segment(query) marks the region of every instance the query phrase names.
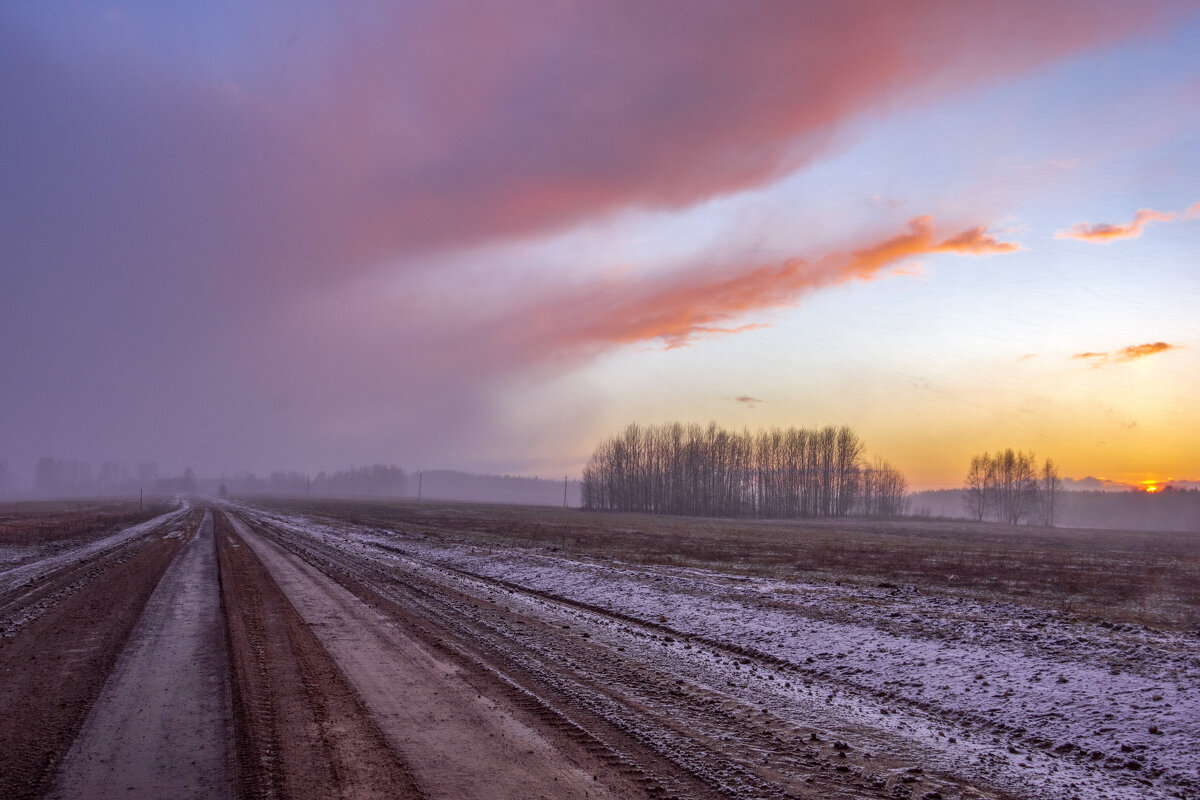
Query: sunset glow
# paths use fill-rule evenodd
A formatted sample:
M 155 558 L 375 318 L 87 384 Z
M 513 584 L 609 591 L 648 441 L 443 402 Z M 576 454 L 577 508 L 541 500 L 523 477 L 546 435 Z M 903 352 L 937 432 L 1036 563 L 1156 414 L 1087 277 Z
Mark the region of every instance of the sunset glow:
M 185 13 L 147 2 L 53 3 L 17 1 L 0 6 L 0 152 L 5 153 L 0 246 L 0 460 L 29 475 L 38 456 L 162 464 L 165 471 L 308 470 L 377 462 L 531 475 L 578 476 L 594 445 L 628 423 L 697 422 L 742 427 L 850 425 L 918 489 L 959 486 L 973 454 L 1011 446 L 1055 459 L 1064 477 L 1099 477 L 1158 493 L 1163 475 L 1200 481 L 1200 179 L 1200 11 L 1194 3 L 1024 3 L 586 3 L 216 4 Z

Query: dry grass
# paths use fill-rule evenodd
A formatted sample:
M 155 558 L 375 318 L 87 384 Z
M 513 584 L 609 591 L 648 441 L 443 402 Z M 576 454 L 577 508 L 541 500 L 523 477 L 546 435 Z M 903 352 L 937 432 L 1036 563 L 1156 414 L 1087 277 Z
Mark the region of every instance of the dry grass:
M 327 515 L 356 523 L 484 544 L 515 544 L 640 563 L 694 566 L 746 574 L 782 577 L 799 573 L 818 579 L 918 585 L 924 589 L 1012 599 L 1071 612 L 1173 628 L 1196 627 L 1200 622 L 1200 533 L 1013 527 L 994 524 L 936 520 L 871 521 L 861 520 L 754 521 L 587 512 L 547 507 L 429 503 L 275 499 L 261 501 L 294 511 Z
M 164 500 L 147 500 L 143 511 L 138 511 L 138 500 L 69 500 L 43 501 L 0 504 L 0 545 L 27 545 L 96 538 L 154 517 L 165 512 L 168 507 Z

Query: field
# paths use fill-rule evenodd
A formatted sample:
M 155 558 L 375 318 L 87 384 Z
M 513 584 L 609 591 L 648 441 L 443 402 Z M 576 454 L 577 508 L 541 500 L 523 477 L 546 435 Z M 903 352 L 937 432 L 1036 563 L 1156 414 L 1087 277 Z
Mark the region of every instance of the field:
M 0 510 L 0 667 L 6 716 L 0 723 L 0 794 L 6 797 L 499 797 L 1194 798 L 1200 790 L 1200 560 L 1194 534 L 1034 529 L 941 522 L 760 522 L 588 513 L 558 508 L 255 498 L 224 503 L 196 500 L 137 519 L 128 508 L 52 506 Z

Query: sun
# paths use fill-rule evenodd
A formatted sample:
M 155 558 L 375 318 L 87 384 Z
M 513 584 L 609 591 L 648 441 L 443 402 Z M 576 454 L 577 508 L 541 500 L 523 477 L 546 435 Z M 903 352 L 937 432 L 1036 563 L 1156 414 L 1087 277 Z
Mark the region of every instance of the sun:
M 1158 491 L 1158 487 L 1154 485 L 1150 485 L 1145 488 L 1146 493 L 1155 493 Z

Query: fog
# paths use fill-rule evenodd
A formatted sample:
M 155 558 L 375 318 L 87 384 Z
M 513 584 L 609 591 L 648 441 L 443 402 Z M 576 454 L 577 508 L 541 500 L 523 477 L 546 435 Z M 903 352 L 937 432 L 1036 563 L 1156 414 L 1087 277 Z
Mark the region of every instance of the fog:
M 156 462 L 144 462 L 133 466 L 107 461 L 97 470 L 79 460 L 42 457 L 31 476 L 20 476 L 5 463 L 0 461 L 0 500 L 124 498 L 158 495 L 258 496 L 263 495 L 315 498 L 372 498 L 384 500 L 419 500 L 580 507 L 580 480 L 470 473 L 452 470 L 427 470 L 411 473 L 395 465 L 378 464 L 311 473 L 277 470 L 260 476 L 244 469 L 217 476 L 198 475 L 189 466 L 179 474 L 160 474 Z

